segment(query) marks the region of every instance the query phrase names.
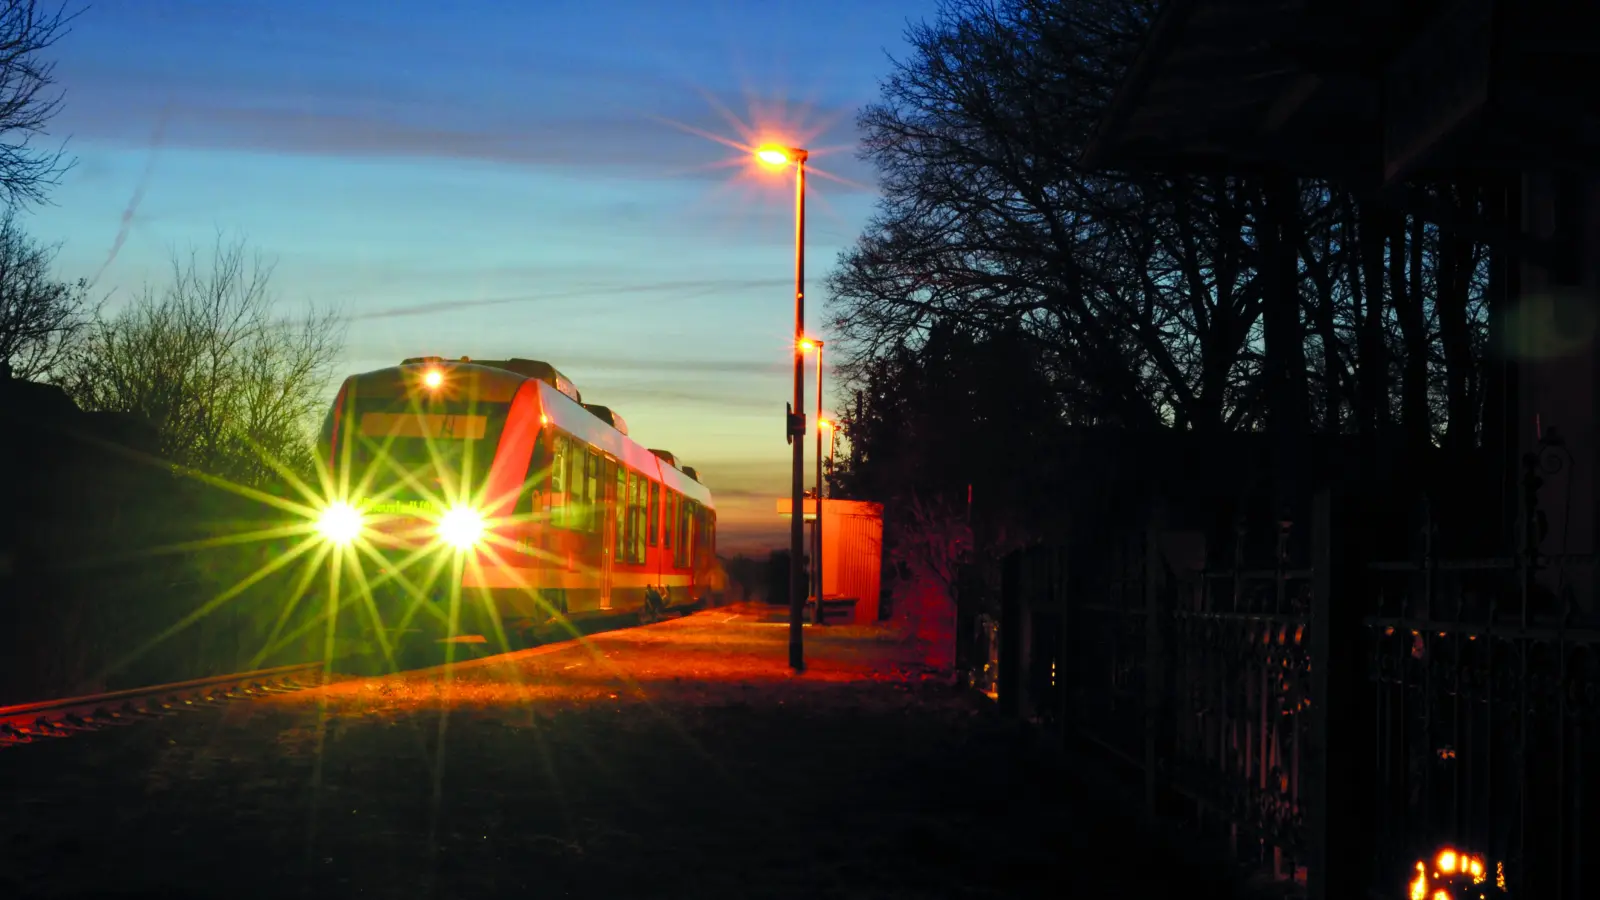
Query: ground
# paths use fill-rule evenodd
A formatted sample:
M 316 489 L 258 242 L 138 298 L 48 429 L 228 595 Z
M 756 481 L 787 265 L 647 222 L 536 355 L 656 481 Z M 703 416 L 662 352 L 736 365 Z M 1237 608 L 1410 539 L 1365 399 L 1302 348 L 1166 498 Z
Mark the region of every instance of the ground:
M 928 666 L 928 648 L 889 631 L 855 627 L 806 628 L 808 672 L 796 678 L 786 668 L 787 629 L 762 607 L 735 607 L 505 656 L 378 679 L 369 679 L 0 751 L 0 896 L 324 897 L 883 897 L 1208 896 L 1192 871 L 1153 852 L 1060 755 L 997 717 L 988 698 L 955 689 L 947 673 Z

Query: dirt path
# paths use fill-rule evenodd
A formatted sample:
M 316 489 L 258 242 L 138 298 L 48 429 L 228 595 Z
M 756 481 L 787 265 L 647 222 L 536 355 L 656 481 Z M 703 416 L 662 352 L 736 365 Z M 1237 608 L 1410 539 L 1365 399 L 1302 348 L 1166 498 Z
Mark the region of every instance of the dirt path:
M 10 750 L 0 756 L 0 895 L 223 897 L 1056 897 L 1070 884 L 1076 896 L 1195 896 L 1187 874 L 1158 860 L 1081 804 L 1059 756 L 1019 749 L 1017 733 L 994 720 L 984 699 L 957 693 L 922 665 L 916 646 L 861 628 L 806 629 L 810 672 L 796 679 L 786 671 L 786 631 L 755 610 L 723 610 L 454 667 L 349 683 L 193 716 Z

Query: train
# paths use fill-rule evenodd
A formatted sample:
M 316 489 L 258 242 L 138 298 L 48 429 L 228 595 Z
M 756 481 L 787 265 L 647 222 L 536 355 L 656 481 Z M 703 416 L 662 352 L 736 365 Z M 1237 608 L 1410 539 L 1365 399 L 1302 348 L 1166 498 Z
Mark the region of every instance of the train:
M 358 637 L 383 632 L 382 644 L 395 646 L 445 640 L 514 646 L 556 626 L 593 616 L 634 615 L 645 621 L 704 604 L 716 585 L 716 507 L 698 472 L 667 450 L 648 448 L 630 437 L 625 420 L 609 407 L 586 403 L 574 382 L 548 362 L 519 358 L 487 360 L 430 356 L 404 359 L 401 364 L 350 376 L 343 381 L 324 419 L 317 443 L 324 495 L 314 529 L 360 566 L 358 582 L 345 590 L 351 613 L 340 615 Z

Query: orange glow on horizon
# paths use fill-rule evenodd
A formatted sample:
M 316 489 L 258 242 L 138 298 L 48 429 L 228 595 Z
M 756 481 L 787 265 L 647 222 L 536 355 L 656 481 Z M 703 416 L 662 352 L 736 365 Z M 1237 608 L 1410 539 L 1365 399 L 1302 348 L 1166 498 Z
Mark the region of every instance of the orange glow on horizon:
M 436 389 L 442 385 L 443 381 L 443 373 L 436 369 L 430 369 L 424 376 L 424 384 L 431 389 Z

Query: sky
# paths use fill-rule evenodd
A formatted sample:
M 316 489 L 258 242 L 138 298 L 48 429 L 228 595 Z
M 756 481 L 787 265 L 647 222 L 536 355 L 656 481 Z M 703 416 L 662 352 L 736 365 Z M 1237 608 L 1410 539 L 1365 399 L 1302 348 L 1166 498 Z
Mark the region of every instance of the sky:
M 271 290 L 286 314 L 332 306 L 350 322 L 340 377 L 420 355 L 542 358 L 568 374 L 588 401 L 613 407 L 645 446 L 668 448 L 697 470 L 718 501 L 720 547 L 729 552 L 783 544 L 788 533 L 775 501 L 788 493 L 790 450 L 783 438 L 783 406 L 792 396 L 794 193 L 792 176 L 759 169 L 737 145 L 769 139 L 807 147 L 807 327 L 824 338 L 823 279 L 873 212 L 875 173 L 857 157 L 856 115 L 907 49 L 907 22 L 932 18 L 938 0 L 813 0 L 799 5 L 730 0 L 469 0 L 460 4 L 399 0 L 96 0 L 52 51 L 65 104 L 49 130 L 78 160 L 46 207 L 31 211 L 28 226 L 38 240 L 60 244 L 59 275 L 90 280 L 112 306 L 166 281 L 173 255 L 240 238 L 275 264 Z

